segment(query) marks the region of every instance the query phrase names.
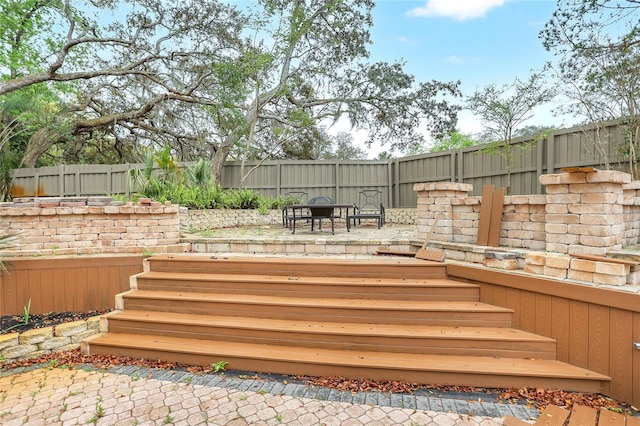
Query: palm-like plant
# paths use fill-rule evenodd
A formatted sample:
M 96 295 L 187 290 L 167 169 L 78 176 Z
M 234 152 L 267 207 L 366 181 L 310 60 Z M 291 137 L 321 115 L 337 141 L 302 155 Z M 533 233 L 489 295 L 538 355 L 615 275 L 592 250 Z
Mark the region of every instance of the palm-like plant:
M 17 235 L 13 234 L 8 234 L 0 236 L 0 254 L 7 249 L 12 247 L 16 245 Z M 7 271 L 7 264 L 3 261 L 0 255 L 0 271 Z

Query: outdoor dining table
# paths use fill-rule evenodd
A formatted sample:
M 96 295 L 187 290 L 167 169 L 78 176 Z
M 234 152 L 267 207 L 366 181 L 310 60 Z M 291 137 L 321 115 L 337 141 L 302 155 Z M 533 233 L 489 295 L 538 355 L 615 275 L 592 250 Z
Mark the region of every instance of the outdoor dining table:
M 294 204 L 287 207 L 292 210 L 291 222 L 292 234 L 295 234 L 296 226 L 296 222 L 299 220 L 311 220 L 311 230 L 314 231 L 314 223 L 316 219 L 320 220 L 320 230 L 321 228 L 321 219 L 329 219 L 331 222 L 331 234 L 335 233 L 334 221 L 336 217 L 341 217 L 340 214 L 336 216 L 335 211 L 345 209 L 348 216 L 348 209 L 353 207 L 353 204 L 348 204 L 329 203 L 325 204 Z M 308 211 L 307 215 L 304 211 Z

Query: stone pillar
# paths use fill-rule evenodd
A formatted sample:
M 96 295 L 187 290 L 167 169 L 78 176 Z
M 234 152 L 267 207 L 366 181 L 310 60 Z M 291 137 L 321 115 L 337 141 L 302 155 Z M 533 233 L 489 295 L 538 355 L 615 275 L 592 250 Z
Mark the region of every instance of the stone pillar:
M 577 172 L 544 175 L 540 176 L 540 183 L 546 186 L 546 206 L 545 211 L 546 251 L 551 252 L 569 254 L 588 254 L 604 256 L 611 249 L 621 249 L 624 231 L 623 186 L 631 181 L 631 175 L 616 171 L 593 171 L 587 172 L 579 171 Z
M 453 242 L 453 209 L 452 205 L 458 200 L 463 199 L 468 197 L 474 186 L 470 184 L 451 182 L 434 182 L 432 183 L 422 183 L 414 184 L 413 190 L 417 193 L 417 212 L 416 217 L 417 233 L 418 237 L 425 237 L 429 231 L 433 223 L 437 213 L 440 212 L 440 217 L 432 238 L 433 240 L 449 242 Z

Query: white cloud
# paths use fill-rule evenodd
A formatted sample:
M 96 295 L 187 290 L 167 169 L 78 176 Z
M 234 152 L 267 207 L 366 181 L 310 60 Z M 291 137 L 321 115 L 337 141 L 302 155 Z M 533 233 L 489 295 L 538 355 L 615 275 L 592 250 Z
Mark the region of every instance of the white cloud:
M 428 0 L 425 5 L 409 11 L 407 15 L 421 17 L 451 17 L 459 21 L 463 21 L 483 17 L 491 8 L 502 6 L 506 0 Z

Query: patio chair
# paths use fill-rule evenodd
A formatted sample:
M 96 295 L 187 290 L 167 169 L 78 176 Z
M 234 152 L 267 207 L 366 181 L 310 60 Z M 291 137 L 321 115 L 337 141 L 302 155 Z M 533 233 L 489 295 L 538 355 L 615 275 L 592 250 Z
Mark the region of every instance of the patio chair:
M 385 222 L 385 209 L 382 202 L 382 191 L 378 190 L 363 190 L 358 193 L 358 202 L 354 205 L 352 214 L 347 213 L 347 223 L 349 227 L 352 220 L 355 227 L 357 221 L 359 225 L 363 219 L 376 219 L 378 230 Z
M 282 210 L 282 215 L 283 227 L 291 228 L 291 221 L 293 218 L 292 213 L 289 209 L 289 206 L 293 204 L 305 204 L 307 197 L 307 193 L 300 191 L 292 191 L 284 194 L 285 200 L 285 204 Z

